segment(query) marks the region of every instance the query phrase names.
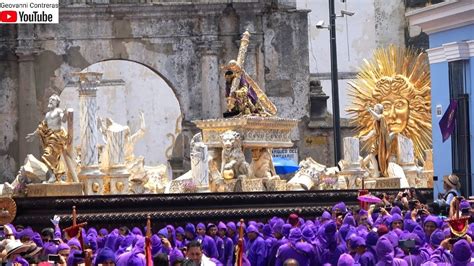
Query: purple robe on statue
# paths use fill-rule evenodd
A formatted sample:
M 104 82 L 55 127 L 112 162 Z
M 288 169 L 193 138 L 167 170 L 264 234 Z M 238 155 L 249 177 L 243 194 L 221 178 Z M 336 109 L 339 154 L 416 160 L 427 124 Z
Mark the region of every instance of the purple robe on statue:
M 256 103 L 258 98 L 254 90 L 247 81 L 242 74 L 240 81 L 239 88 L 245 86 L 249 89 L 248 90 L 247 97 L 250 98 L 251 102 L 254 104 Z M 230 95 L 231 84 L 226 84 L 226 97 L 229 97 Z

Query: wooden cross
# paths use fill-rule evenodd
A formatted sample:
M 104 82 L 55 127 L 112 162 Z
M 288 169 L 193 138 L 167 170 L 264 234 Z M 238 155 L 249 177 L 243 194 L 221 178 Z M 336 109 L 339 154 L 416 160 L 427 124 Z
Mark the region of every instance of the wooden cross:
M 72 226 L 68 227 L 62 230 L 67 234 L 67 236 L 69 239 L 75 237 L 77 237 L 81 229 L 87 225 L 87 222 L 77 224 L 77 217 L 76 208 L 74 205 L 72 208 Z M 81 241 L 81 245 L 83 244 Z
M 81 246 L 82 250 L 84 253 L 85 265 L 87 266 L 91 266 L 92 264 L 92 258 L 91 253 L 85 250 L 84 240 L 83 237 L 82 232 L 82 228 L 86 226 L 88 222 L 82 222 L 84 223 L 77 224 L 77 217 L 76 208 L 74 205 L 72 208 L 72 226 L 68 227 L 62 230 L 66 233 L 68 239 L 70 239 L 74 237 L 77 237 Z
M 242 266 L 243 264 L 244 248 L 245 250 L 244 243 L 244 219 L 240 219 L 239 234 L 238 245 L 237 243 L 236 250 L 236 257 L 237 257 L 236 261 L 236 265 L 238 266 Z
M 240 44 L 239 50 L 236 62 L 233 62 L 237 65 L 235 66 L 230 66 L 234 73 L 234 79 L 233 79 L 230 91 L 231 93 L 238 89 L 240 83 L 240 79 L 243 71 L 243 66 L 249 42 L 250 34 L 248 30 L 246 30 L 243 34 Z
M 151 247 L 151 238 L 152 234 L 151 225 L 151 218 L 149 214 L 147 217 L 146 229 L 145 248 L 146 266 L 153 266 L 152 252 Z
M 147 222 L 146 224 L 147 228 L 146 233 L 146 237 L 150 237 L 152 236 L 151 225 L 151 218 L 149 214 L 147 217 Z

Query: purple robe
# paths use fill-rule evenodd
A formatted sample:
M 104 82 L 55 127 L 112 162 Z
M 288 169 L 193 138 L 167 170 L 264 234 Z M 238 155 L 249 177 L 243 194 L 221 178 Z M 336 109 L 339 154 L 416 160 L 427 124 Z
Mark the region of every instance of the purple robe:
M 323 249 L 322 254 L 322 263 L 328 263 L 333 265 L 337 265 L 337 260 L 338 262 L 339 255 L 342 255 L 342 253 L 336 249 L 338 249 L 336 238 L 336 234 L 334 229 L 335 229 L 335 225 L 332 221 L 328 223 L 327 223 L 321 234 L 318 231 L 319 240 Z M 330 226 L 332 229 L 327 232 L 326 233 L 326 229 Z
M 215 241 L 209 236 L 205 235 L 204 237 L 200 236 L 197 236 L 197 240 L 202 244 L 202 248 L 205 254 L 210 258 L 214 258 L 218 259 L 219 256 Z
M 26 260 L 20 256 L 17 256 L 13 261 L 14 264 L 20 264 L 22 266 L 28 266 L 30 265 L 27 260 Z
M 258 236 L 256 239 L 247 241 L 245 247 L 245 251 L 248 259 L 252 266 L 264 266 L 265 264 L 265 254 L 266 256 L 265 242 L 262 237 Z
M 213 238 L 216 245 L 218 255 L 217 259 L 222 263 L 224 264 L 225 263 L 224 259 L 224 255 L 225 249 L 223 240 L 218 236 L 217 235 Z
M 357 254 L 354 258 L 356 263 L 358 263 L 362 266 L 375 266 L 376 262 L 376 260 L 374 256 L 371 252 L 367 251 L 361 255 Z
M 385 266 L 389 265 L 396 266 L 409 266 L 409 265 L 405 260 L 397 258 L 394 258 L 391 262 L 387 262 L 383 260 L 378 262 L 376 265 L 377 266 Z
M 116 263 L 117 266 L 144 266 L 146 265 L 145 256 L 144 254 L 132 251 L 130 251 L 122 254 L 117 258 Z
M 228 238 L 230 237 L 225 237 L 223 238 L 222 238 L 224 245 L 224 254 L 223 259 L 221 262 L 226 266 L 232 266 L 234 265 L 233 261 L 234 251 L 234 245 L 232 239 Z
M 62 233 L 61 233 L 62 231 L 60 227 L 58 226 L 60 225 L 55 225 L 54 235 L 56 239 L 62 239 Z
M 393 265 L 408 266 L 408 265 L 405 260 L 397 258 L 394 258 L 394 250 L 393 246 L 391 242 L 386 236 L 381 236 L 377 242 L 376 246 L 376 250 L 378 261 L 376 265 L 377 266 Z
M 248 90 L 247 97 L 251 100 L 252 104 L 254 104 L 256 103 L 258 98 L 254 90 L 247 81 L 242 74 L 240 81 L 239 88 L 245 86 L 249 89 Z M 229 97 L 230 95 L 231 84 L 226 84 L 226 97 Z
M 331 263 L 331 265 L 337 265 L 338 260 L 341 255 L 345 253 L 349 253 L 349 251 L 345 242 L 344 242 L 337 246 L 337 247 L 333 253 L 327 253 L 332 255 L 328 257 L 327 256 L 325 261 Z
M 294 242 L 288 242 L 287 244 L 283 245 L 278 249 L 276 261 L 276 266 L 282 266 L 284 262 L 288 259 L 295 259 L 299 264 L 301 266 L 319 265 L 320 262 L 315 260 L 317 257 L 311 244 L 304 242 L 292 243 Z
M 408 265 L 419 266 L 427 260 L 425 260 L 421 257 L 423 256 L 418 255 L 410 254 L 412 255 L 405 256 L 404 259 L 407 263 Z
M 267 255 L 268 260 L 267 265 L 270 266 L 274 266 L 276 262 L 276 256 L 279 248 L 283 245 L 289 242 L 288 241 L 286 238 L 282 238 L 282 239 L 276 241 L 272 246 L 270 250 Z
M 183 249 L 181 248 L 185 247 L 184 241 L 176 240 L 175 242 L 176 246 L 178 249 Z
M 168 255 L 170 265 L 172 265 L 176 260 L 180 259 L 184 259 L 184 255 L 183 254 L 179 249 L 175 247 L 170 249 L 165 248 L 167 247 L 162 246 L 162 247 L 158 253 L 163 253 L 167 255 Z
M 435 249 L 431 255 L 429 261 L 437 264 L 440 263 L 447 263 L 452 264 L 453 260 L 453 258 L 449 250 L 446 250 L 442 247 L 438 247 L 440 248 Z

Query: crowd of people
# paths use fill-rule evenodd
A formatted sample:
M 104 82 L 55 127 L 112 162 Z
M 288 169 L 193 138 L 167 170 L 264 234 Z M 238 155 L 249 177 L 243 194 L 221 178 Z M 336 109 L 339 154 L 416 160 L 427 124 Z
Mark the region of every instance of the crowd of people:
M 273 217 L 265 223 L 257 221 L 238 222 L 232 221 L 203 224 L 188 223 L 181 226 L 168 225 L 147 237 L 145 231 L 137 227 L 130 229 L 124 226 L 110 231 L 104 228 L 98 230 L 92 227 L 81 229 L 74 237 L 69 237 L 61 230 L 59 217 L 55 216 L 51 221 L 53 226 L 37 232 L 28 227 L 8 224 L 3 227 L 4 238 L 0 244 L 2 260 L 12 265 L 82 265 L 88 258 L 93 265 L 150 265 L 145 254 L 150 253 L 154 265 L 249 265 L 253 266 L 296 265 L 472 265 L 474 225 L 471 220 L 471 207 L 470 202 L 456 195 L 444 197 L 443 203 L 451 206 L 451 217 L 443 217 L 434 204 L 427 205 L 417 198 L 416 191 L 408 190 L 394 195 L 379 195 L 382 201 L 365 209 L 349 210 L 342 201 L 314 219 L 305 219 L 294 213 L 285 218 Z M 459 221 L 452 224 L 449 219 Z

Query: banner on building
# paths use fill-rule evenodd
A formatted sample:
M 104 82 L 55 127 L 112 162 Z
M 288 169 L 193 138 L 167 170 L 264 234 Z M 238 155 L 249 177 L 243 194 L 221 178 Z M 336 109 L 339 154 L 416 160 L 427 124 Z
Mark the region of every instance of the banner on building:
M 458 105 L 458 101 L 454 99 L 452 99 L 449 106 L 441 119 L 439 123 L 440 128 L 443 142 L 444 142 L 451 136 L 454 131 L 455 127 L 456 113 Z

